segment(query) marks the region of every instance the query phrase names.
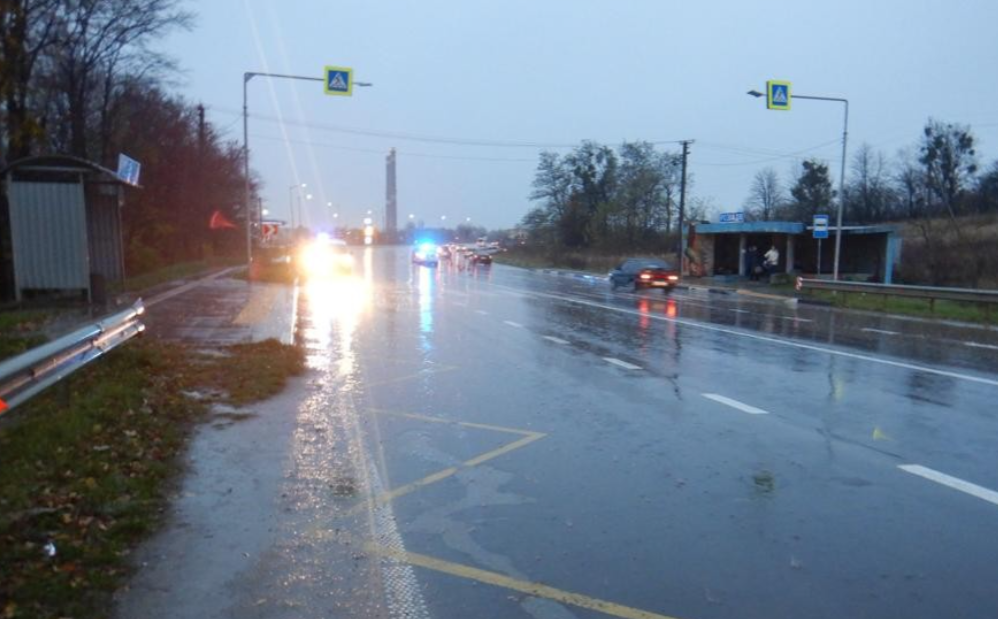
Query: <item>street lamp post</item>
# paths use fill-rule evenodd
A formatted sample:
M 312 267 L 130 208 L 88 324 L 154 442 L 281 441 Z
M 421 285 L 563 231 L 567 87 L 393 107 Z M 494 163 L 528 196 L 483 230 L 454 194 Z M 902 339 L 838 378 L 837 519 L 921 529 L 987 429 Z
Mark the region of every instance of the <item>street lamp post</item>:
M 849 101 L 844 98 L 800 95 L 790 94 L 790 99 L 798 99 L 837 102 L 844 104 L 844 115 L 839 192 L 836 219 L 836 232 L 834 256 L 833 280 L 837 281 L 839 277 L 841 246 L 843 209 L 845 194 L 844 190 L 846 170 L 849 105 Z M 755 90 L 751 90 L 747 94 L 757 98 L 766 96 L 765 94 Z
M 307 183 L 301 183 L 299 184 L 294 184 L 289 186 L 289 212 L 291 220 L 291 227 L 293 231 L 295 227 L 295 212 L 294 189 L 303 189 L 307 187 Z
M 249 150 L 248 139 L 248 84 L 255 76 L 264 77 L 295 80 L 325 82 L 323 78 L 282 74 L 258 72 L 243 72 L 243 136 L 244 140 L 243 147 L 244 181 L 244 205 L 246 217 L 246 240 L 247 260 L 248 266 L 252 261 L 252 244 L 250 204 Z M 356 87 L 368 87 L 373 86 L 371 82 L 353 82 Z

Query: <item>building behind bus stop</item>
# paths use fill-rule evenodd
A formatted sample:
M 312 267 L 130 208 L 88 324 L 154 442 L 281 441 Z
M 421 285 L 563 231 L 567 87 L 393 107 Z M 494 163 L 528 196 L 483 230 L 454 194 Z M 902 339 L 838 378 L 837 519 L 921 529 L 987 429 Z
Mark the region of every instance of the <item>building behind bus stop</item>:
M 762 264 L 764 253 L 774 246 L 779 251 L 780 257 L 775 273 L 800 274 L 810 277 L 831 276 L 834 264 L 836 226 L 829 227 L 829 237 L 820 242 L 820 274 L 819 269 L 819 241 L 813 238 L 812 227 L 800 222 L 776 221 L 756 221 L 736 223 L 709 223 L 691 224 L 688 235 L 688 257 L 685 275 L 712 277 L 748 277 L 750 260 L 746 258 L 754 247 L 756 254 L 755 264 Z M 891 283 L 900 257 L 901 241 L 897 227 L 892 225 L 871 225 L 867 226 L 842 226 L 840 277 L 865 281 Z

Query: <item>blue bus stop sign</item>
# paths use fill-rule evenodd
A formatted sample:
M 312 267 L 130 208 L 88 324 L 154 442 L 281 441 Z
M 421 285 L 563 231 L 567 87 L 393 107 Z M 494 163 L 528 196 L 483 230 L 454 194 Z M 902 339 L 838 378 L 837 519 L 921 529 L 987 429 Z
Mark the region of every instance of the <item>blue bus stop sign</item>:
M 813 220 L 813 238 L 818 239 L 827 239 L 829 235 L 828 229 L 829 223 L 829 215 L 814 215 Z

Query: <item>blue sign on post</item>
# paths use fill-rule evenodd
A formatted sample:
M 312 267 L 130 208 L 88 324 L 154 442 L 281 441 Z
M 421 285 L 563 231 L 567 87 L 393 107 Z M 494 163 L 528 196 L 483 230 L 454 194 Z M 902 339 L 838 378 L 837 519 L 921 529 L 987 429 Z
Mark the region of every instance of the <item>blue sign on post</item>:
M 352 68 L 330 66 L 326 66 L 324 72 L 324 89 L 326 94 L 344 96 L 351 96 L 353 87 L 352 72 Z
M 139 181 L 141 166 L 139 162 L 120 152 L 119 156 L 117 176 L 123 181 L 133 186 L 137 186 Z
M 813 220 L 813 238 L 818 239 L 826 239 L 829 235 L 828 229 L 829 225 L 829 215 L 814 215 Z

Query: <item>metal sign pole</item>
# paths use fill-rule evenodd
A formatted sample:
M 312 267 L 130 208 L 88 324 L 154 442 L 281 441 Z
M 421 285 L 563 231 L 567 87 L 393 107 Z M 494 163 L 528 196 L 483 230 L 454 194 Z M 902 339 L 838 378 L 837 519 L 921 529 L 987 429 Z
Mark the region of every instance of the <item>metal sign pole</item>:
M 817 242 L 818 247 L 817 260 L 817 274 L 820 278 L 821 272 L 822 248 L 822 239 L 818 237 Z

